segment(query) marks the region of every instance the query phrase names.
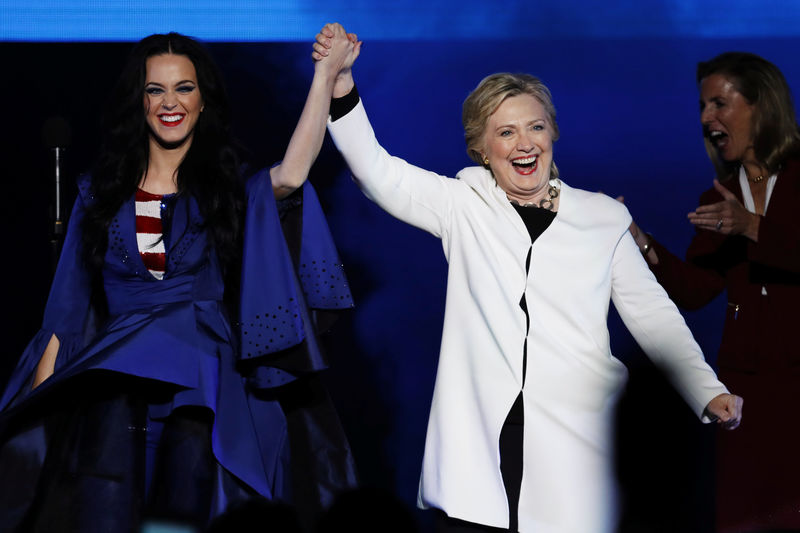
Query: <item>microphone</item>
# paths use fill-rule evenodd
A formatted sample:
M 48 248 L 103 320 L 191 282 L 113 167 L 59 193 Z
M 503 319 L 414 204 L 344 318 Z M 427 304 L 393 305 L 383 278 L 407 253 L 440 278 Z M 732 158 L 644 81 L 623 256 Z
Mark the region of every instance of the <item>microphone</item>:
M 42 139 L 46 147 L 53 151 L 54 159 L 55 211 L 54 209 L 53 231 L 54 239 L 57 240 L 64 234 L 64 228 L 62 219 L 61 192 L 61 165 L 63 154 L 70 141 L 71 135 L 71 130 L 69 125 L 63 117 L 59 116 L 52 116 L 45 121 L 42 130 Z

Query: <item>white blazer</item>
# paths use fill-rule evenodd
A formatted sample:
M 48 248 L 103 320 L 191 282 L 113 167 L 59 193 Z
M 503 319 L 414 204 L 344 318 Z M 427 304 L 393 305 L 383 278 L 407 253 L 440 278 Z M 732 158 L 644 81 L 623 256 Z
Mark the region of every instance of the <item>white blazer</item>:
M 327 127 L 363 192 L 393 216 L 440 237 L 449 266 L 445 314 L 440 358 L 428 427 L 417 505 L 438 508 L 455 518 L 496 527 L 509 527 L 508 504 L 499 466 L 499 436 L 504 420 L 521 390 L 524 402 L 523 475 L 519 507 L 520 532 L 612 532 L 616 523 L 615 483 L 612 462 L 613 407 L 627 377 L 627 369 L 610 351 L 607 317 L 610 299 L 640 346 L 668 375 L 698 417 L 712 398 L 727 391 L 708 365 L 679 312 L 648 269 L 628 229 L 631 219 L 624 205 L 602 194 L 575 189 L 560 181 L 559 209 L 553 222 L 532 246 L 525 225 L 487 169 L 479 167 L 464 168 L 454 179 L 428 172 L 390 155 L 378 144 L 362 104 Z M 530 328 L 519 302 L 524 292 L 530 317 Z M 523 346 L 527 336 L 527 373 L 523 384 Z M 529 248 L 532 254 L 528 273 L 525 266 Z

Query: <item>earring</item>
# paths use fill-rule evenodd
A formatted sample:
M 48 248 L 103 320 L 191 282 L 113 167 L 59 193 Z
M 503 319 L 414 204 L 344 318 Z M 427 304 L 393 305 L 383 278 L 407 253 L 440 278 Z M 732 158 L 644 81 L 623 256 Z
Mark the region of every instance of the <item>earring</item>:
M 484 156 L 483 163 L 486 167 L 487 166 L 489 165 L 489 161 L 488 157 Z

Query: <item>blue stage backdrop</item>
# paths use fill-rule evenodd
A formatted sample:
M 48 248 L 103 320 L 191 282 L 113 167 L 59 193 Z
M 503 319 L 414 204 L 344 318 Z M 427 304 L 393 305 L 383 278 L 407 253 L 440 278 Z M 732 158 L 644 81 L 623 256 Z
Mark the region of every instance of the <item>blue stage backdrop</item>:
M 2 0 L 0 4 L 0 40 L 31 41 L 134 41 L 149 33 L 177 30 L 209 41 L 304 41 L 328 21 L 340 21 L 370 40 L 418 40 L 545 38 L 715 37 L 784 37 L 797 35 L 800 4 L 793 0 L 730 0 L 723 5 L 699 0 L 618 0 L 600 3 L 590 0 L 508 0 L 501 3 L 483 0 L 390 0 L 167 0 L 156 2 L 149 0 Z
M 39 138 L 43 121 L 54 114 L 65 117 L 74 131 L 66 159 L 67 188 L 74 198 L 74 176 L 88 169 L 97 146 L 99 115 L 129 44 L 93 42 L 135 40 L 153 31 L 177 30 L 215 42 L 208 45 L 223 68 L 235 106 L 236 132 L 257 164 L 267 165 L 280 158 L 302 107 L 311 74 L 310 43 L 324 21 L 341 20 L 366 41 L 354 71 L 362 98 L 381 142 L 390 152 L 422 167 L 451 176 L 468 164 L 460 120 L 461 102 L 485 75 L 499 71 L 525 71 L 541 77 L 553 91 L 561 133 L 554 155 L 564 180 L 573 186 L 623 196 L 636 221 L 681 255 L 694 231 L 686 219 L 701 192 L 710 186 L 713 172 L 702 145 L 694 70 L 696 63 L 726 50 L 749 50 L 776 62 L 799 97 L 800 3 L 731 1 L 723 7 L 702 2 L 619 2 L 598 14 L 594 2 L 511 3 L 500 11 L 496 2 L 428 2 L 430 12 L 412 8 L 419 2 L 211 2 L 0 2 L 0 40 L 0 56 L 7 77 L 0 88 L 6 122 L 2 134 L 7 255 L 2 267 L 7 283 L 6 301 L 15 305 L 15 318 L 5 320 L 6 355 L 0 363 L 0 382 L 4 381 L 21 349 L 38 327 L 49 284 L 49 157 Z M 414 503 L 442 325 L 447 268 L 438 240 L 391 218 L 360 194 L 331 144 L 327 142 L 310 178 L 319 190 L 356 299 L 356 309 L 338 322 L 325 340 L 333 363 L 327 380 L 350 437 L 364 483 L 389 488 L 410 505 Z M 632 376 L 619 413 L 618 469 L 625 509 L 623 531 L 707 531 L 711 529 L 713 428 L 703 427 L 650 365 L 614 315 L 610 318 L 613 352 L 630 366 Z M 713 363 L 721 331 L 724 295 L 705 310 L 684 315 Z M 28 41 L 88 41 L 36 44 Z

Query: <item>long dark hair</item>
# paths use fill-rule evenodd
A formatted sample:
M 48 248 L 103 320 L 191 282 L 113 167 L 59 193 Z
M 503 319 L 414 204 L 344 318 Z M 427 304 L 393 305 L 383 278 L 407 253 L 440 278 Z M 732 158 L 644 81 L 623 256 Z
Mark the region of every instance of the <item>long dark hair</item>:
M 753 147 L 757 161 L 764 165 L 771 174 L 779 171 L 789 157 L 800 155 L 800 136 L 789 86 L 780 70 L 772 63 L 755 54 L 743 52 L 726 52 L 704 62 L 700 62 L 697 67 L 696 78 L 698 85 L 707 77 L 713 74 L 720 74 L 733 84 L 735 88 L 754 108 L 752 129 L 754 138 Z M 721 161 L 707 137 L 706 149 L 717 170 L 718 176 L 722 179 L 730 176 L 740 163 Z
M 206 49 L 193 39 L 177 33 L 150 35 L 135 45 L 116 85 L 104 115 L 102 148 L 92 175 L 92 201 L 87 209 L 83 230 L 84 249 L 88 263 L 95 269 L 101 268 L 108 243 L 108 229 L 111 221 L 125 201 L 132 196 L 147 169 L 149 152 L 149 132 L 144 110 L 144 87 L 146 79 L 146 62 L 149 57 L 165 54 L 183 55 L 190 59 L 196 70 L 198 85 L 205 106 L 195 127 L 191 145 L 179 167 L 177 177 L 178 194 L 191 194 L 199 205 L 209 237 L 224 267 L 231 267 L 238 259 L 244 200 L 237 155 L 230 133 L 230 108 L 221 75 Z

